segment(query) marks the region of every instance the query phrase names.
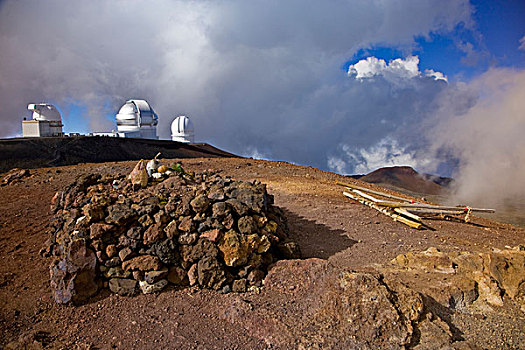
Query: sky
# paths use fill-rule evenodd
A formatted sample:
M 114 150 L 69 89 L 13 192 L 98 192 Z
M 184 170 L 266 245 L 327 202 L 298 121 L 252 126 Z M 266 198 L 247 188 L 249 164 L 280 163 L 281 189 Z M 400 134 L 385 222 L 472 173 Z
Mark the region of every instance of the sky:
M 114 116 L 124 101 L 133 98 L 147 99 L 159 116 L 159 138 L 170 139 L 170 122 L 181 113 L 190 117 L 195 127 L 196 140 L 209 143 L 236 154 L 297 163 L 345 174 L 365 173 L 383 166 L 408 165 L 420 171 L 455 177 L 459 182 L 458 196 L 476 199 L 490 181 L 501 199 L 516 194 L 502 189 L 508 181 L 516 181 L 525 196 L 524 102 L 525 90 L 525 1 L 409 0 L 252 0 L 197 1 L 183 0 L 129 1 L 76 0 L 4 0 L 0 2 L 0 137 L 15 137 L 21 134 L 21 119 L 31 116 L 26 104 L 44 101 L 55 105 L 62 114 L 65 132 L 111 131 L 115 129 Z M 496 177 L 490 164 L 501 164 Z

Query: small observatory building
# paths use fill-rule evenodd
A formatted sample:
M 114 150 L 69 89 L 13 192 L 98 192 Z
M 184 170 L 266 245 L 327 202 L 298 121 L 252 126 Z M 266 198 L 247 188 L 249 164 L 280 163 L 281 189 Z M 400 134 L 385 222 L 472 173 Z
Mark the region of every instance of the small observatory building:
M 24 120 L 22 123 L 22 131 L 23 137 L 52 137 L 63 136 L 61 116 L 55 106 L 47 103 L 40 103 L 38 104 L 29 104 L 27 109 L 33 112 L 32 116 L 32 120 Z
M 192 123 L 188 117 L 182 115 L 175 118 L 172 123 L 171 126 L 172 141 L 187 143 L 194 143 L 194 128 Z
M 130 99 L 124 104 L 116 115 L 117 133 L 119 137 L 135 138 L 158 139 L 157 132 L 158 116 L 146 100 Z

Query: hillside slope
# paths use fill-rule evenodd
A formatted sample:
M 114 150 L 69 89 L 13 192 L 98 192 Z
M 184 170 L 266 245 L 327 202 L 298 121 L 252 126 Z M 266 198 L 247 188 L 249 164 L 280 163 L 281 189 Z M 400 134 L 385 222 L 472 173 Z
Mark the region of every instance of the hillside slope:
M 235 157 L 237 156 L 204 143 L 187 144 L 173 141 L 125 138 L 80 136 L 77 137 L 16 138 L 0 140 L 0 173 L 5 172 L 13 168 L 38 168 L 43 167 L 69 165 L 81 163 L 92 163 L 146 159 L 151 159 L 160 151 L 163 158 L 226 157 Z
M 434 195 L 441 194 L 446 187 L 447 182 L 445 182 L 443 178 L 435 177 L 425 174 L 420 174 L 412 168 L 407 166 L 395 166 L 393 167 L 386 167 L 378 169 L 366 175 L 359 177 L 359 180 L 388 187 L 392 187 L 407 190 L 411 192 L 425 194 L 430 194 Z
M 292 238 L 300 245 L 304 259 L 280 261 L 271 271 L 261 291 L 223 294 L 216 291 L 171 287 L 158 294 L 127 297 L 102 292 L 86 304 L 74 307 L 57 305 L 52 301 L 49 280 L 49 260 L 38 253 L 49 236 L 46 232 L 52 219 L 48 206 L 56 191 L 62 190 L 77 177 L 84 174 L 128 174 L 137 162 L 90 164 L 31 170 L 30 176 L 0 188 L 0 256 L 3 262 L 0 266 L 0 347 L 12 341 L 18 346 L 55 348 L 230 349 L 360 348 L 425 349 L 436 348 L 475 349 L 525 348 L 525 312 L 517 307 L 514 300 L 505 296 L 499 305 L 490 305 L 485 301 L 487 293 L 496 288 L 494 280 L 487 279 L 478 284 L 458 273 L 447 272 L 455 267 L 446 256 L 429 249 L 422 258 L 418 254 L 432 247 L 478 266 L 470 257 L 489 256 L 494 248 L 507 253 L 507 246 L 516 246 L 525 242 L 525 230 L 476 217 L 470 225 L 457 221 L 427 221 L 433 230 L 413 230 L 370 208 L 350 200 L 342 195 L 343 188 L 333 184 L 337 180 L 378 189 L 373 185 L 316 169 L 284 163 L 237 158 L 197 158 L 181 160 L 185 169 L 200 172 L 210 169 L 235 179 L 264 182 L 288 219 Z M 512 269 L 505 270 L 506 259 L 490 265 L 505 276 L 524 264 L 522 260 L 512 261 Z M 391 265 L 390 261 L 400 255 L 411 270 L 405 271 Z M 419 268 L 440 267 L 442 272 L 424 271 Z M 525 273 L 505 281 L 520 281 Z M 160 159 L 166 165 L 176 160 Z M 525 252 L 518 250 L 513 255 L 520 256 Z

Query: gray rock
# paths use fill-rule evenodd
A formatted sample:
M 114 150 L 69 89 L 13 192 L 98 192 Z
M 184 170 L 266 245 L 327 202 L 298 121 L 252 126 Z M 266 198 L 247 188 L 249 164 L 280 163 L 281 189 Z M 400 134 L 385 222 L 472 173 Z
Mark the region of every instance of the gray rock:
M 266 208 L 266 200 L 265 196 L 263 192 L 257 192 L 252 188 L 238 188 L 233 190 L 230 194 L 230 198 L 235 198 L 238 200 L 250 209 L 257 213 L 261 212 L 263 208 Z
M 104 272 L 103 273 L 106 278 L 127 278 L 131 277 L 131 272 L 122 270 L 120 266 L 116 266 L 118 267 L 113 267 L 108 269 Z M 102 268 L 101 271 L 102 273 Z
M 209 199 L 205 196 L 204 195 L 200 195 L 191 200 L 190 204 L 193 209 L 196 213 L 201 213 L 205 211 L 209 207 L 210 203 Z
M 109 207 L 108 208 L 108 215 L 106 218 L 106 223 L 113 223 L 120 226 L 126 224 L 131 221 L 135 218 L 135 214 L 130 207 L 122 203 L 118 203 Z
M 231 288 L 233 292 L 239 292 L 241 293 L 246 292 L 247 280 L 245 279 L 240 279 L 233 281 L 232 286 Z
M 218 186 L 215 186 L 215 187 L 211 189 L 207 197 L 209 199 L 213 201 L 221 201 L 225 199 L 225 197 L 224 190 Z
M 249 216 L 244 216 L 239 219 L 237 224 L 238 226 L 239 232 L 245 234 L 257 233 L 258 229 L 258 226 L 256 221 L 253 217 Z
M 131 296 L 135 294 L 136 290 L 137 281 L 132 279 L 122 278 L 113 278 L 109 280 L 109 289 L 114 293 L 123 296 Z
M 121 263 L 121 261 L 119 257 L 118 256 L 110 259 L 105 262 L 105 266 L 109 268 L 119 266 Z
M 137 240 L 142 239 L 142 230 L 140 227 L 136 226 L 129 229 L 126 234 L 129 238 Z
M 226 276 L 224 271 L 221 265 L 215 257 L 210 256 L 206 256 L 200 260 L 199 260 L 197 268 L 198 276 L 198 284 L 202 287 L 218 290 L 221 288 L 226 281 Z
M 154 254 L 166 265 L 171 265 L 175 263 L 178 259 L 179 255 L 178 253 L 177 246 L 171 239 L 166 239 L 162 241 L 155 243 L 153 247 Z
M 230 211 L 228 205 L 224 202 L 217 202 L 212 205 L 212 214 L 213 218 L 221 218 L 227 215 Z
M 137 213 L 140 216 L 147 214 L 152 214 L 158 210 L 160 201 L 158 197 L 154 196 L 153 196 L 143 199 L 138 205 L 134 205 L 133 208 Z
M 143 294 L 150 294 L 159 292 L 163 289 L 168 285 L 168 281 L 165 279 L 161 279 L 155 283 L 151 284 L 145 281 L 139 281 L 139 286 Z
M 145 272 L 144 277 L 144 281 L 150 284 L 153 284 L 157 282 L 162 279 L 166 278 L 168 274 L 168 268 L 164 268 L 158 271 L 151 271 Z
M 67 247 L 61 260 L 57 260 L 52 263 L 50 267 L 51 287 L 55 301 L 58 303 L 65 304 L 70 302 L 77 303 L 82 303 L 98 292 L 98 285 L 96 282 L 96 267 L 97 259 L 94 252 L 88 248 L 84 239 L 80 239 L 71 242 Z
M 237 199 L 231 198 L 226 201 L 226 203 L 228 203 L 230 205 L 238 216 L 243 216 L 247 214 L 249 210 L 249 208 L 244 204 L 240 201 Z
M 130 258 L 134 256 L 132 249 L 128 247 L 125 248 L 119 251 L 119 257 L 121 261 L 125 261 Z

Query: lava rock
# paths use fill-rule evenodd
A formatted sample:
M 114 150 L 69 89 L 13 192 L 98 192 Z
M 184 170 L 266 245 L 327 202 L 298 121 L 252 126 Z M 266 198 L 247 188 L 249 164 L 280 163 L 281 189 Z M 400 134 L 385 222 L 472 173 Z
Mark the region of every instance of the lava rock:
M 136 226 L 129 229 L 126 234 L 127 236 L 128 237 L 132 239 L 138 240 L 142 239 L 142 229 L 139 227 Z
M 190 204 L 193 209 L 196 213 L 200 213 L 204 212 L 208 208 L 210 204 L 210 200 L 205 196 L 204 195 L 200 195 L 191 200 Z
M 144 244 L 148 245 L 158 241 L 164 238 L 165 235 L 163 230 L 160 225 L 161 224 L 157 224 L 150 226 L 144 233 L 144 239 L 143 237 Z
M 136 292 L 137 281 L 132 279 L 122 278 L 111 278 L 109 281 L 109 289 L 114 293 L 123 296 L 133 296 Z
M 121 267 L 125 270 L 133 270 L 131 271 L 137 270 L 142 271 L 159 270 L 163 267 L 158 257 L 149 255 L 141 255 L 124 262 Z
M 121 226 L 133 220 L 135 216 L 135 214 L 130 207 L 124 204 L 118 203 L 113 205 L 108 208 L 108 215 L 106 218 L 106 223 L 113 223 L 119 226 Z
M 151 294 L 160 292 L 163 289 L 168 285 L 168 281 L 166 279 L 162 279 L 157 282 L 152 284 L 151 284 L 145 281 L 139 281 L 139 286 L 143 294 Z
M 168 274 L 168 268 L 164 268 L 158 271 L 151 271 L 145 272 L 144 277 L 144 281 L 150 284 L 153 284 L 157 282 L 162 279 L 166 278 Z
M 237 224 L 238 226 L 239 232 L 245 234 L 256 233 L 258 229 L 258 226 L 256 221 L 253 217 L 249 216 L 244 216 L 239 219 Z
M 90 225 L 90 239 L 95 240 L 103 238 L 107 233 L 112 231 L 115 227 L 112 225 L 103 224 L 99 223 L 95 223 Z
M 65 304 L 70 302 L 77 303 L 82 303 L 98 292 L 98 285 L 96 281 L 96 264 L 97 260 L 94 252 L 88 248 L 85 239 L 80 239 L 71 242 L 67 247 L 65 256 L 60 260 L 56 260 L 51 264 L 50 269 L 51 285 L 56 303 Z
M 167 278 L 170 283 L 177 285 L 188 285 L 189 283 L 188 276 L 186 271 L 180 267 L 176 266 L 173 266 L 169 268 L 168 276 Z

